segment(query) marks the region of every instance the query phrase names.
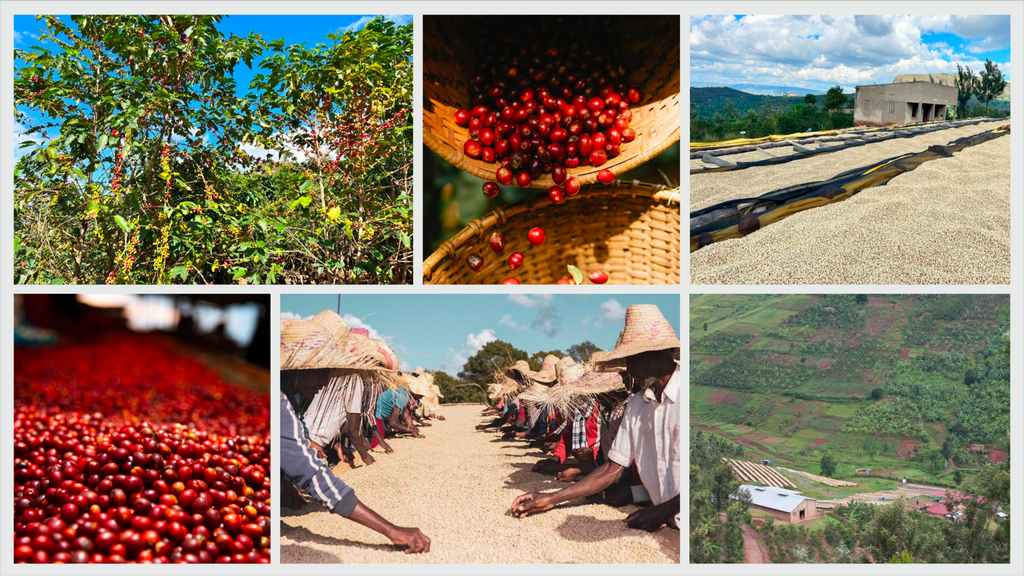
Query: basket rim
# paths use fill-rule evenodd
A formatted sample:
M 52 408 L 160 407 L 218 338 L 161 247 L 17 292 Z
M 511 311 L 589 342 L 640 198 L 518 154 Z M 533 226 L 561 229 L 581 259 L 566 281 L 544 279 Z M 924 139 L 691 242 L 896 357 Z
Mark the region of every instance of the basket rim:
M 432 278 L 434 269 L 446 259 L 455 257 L 457 253 L 467 242 L 480 238 L 497 226 L 502 225 L 512 217 L 554 204 L 547 195 L 532 195 L 510 205 L 496 208 L 480 217 L 470 220 L 465 227 L 449 239 L 444 241 L 435 251 L 423 260 L 422 271 L 423 282 L 428 283 Z M 637 180 L 629 181 L 616 180 L 606 185 L 590 185 L 583 187 L 579 193 L 571 197 L 566 197 L 563 203 L 578 202 L 592 198 L 626 196 L 647 196 L 670 207 L 673 203 L 681 207 L 681 188 L 677 186 L 673 188 L 659 184 L 645 183 Z
M 680 141 L 681 129 L 676 125 L 668 137 L 634 155 L 628 157 L 622 162 L 604 167 L 596 167 L 588 166 L 586 172 L 577 168 L 567 169 L 567 175 L 576 178 L 582 185 L 597 184 L 597 173 L 602 169 L 606 169 L 617 175 L 636 168 L 664 152 Z M 486 169 L 478 165 L 483 161 L 468 159 L 462 162 L 455 162 L 449 159 L 449 148 L 429 130 L 421 130 L 423 141 L 431 151 L 454 167 L 475 177 L 491 182 L 496 182 L 496 168 Z M 550 174 L 543 174 L 536 179 L 532 179 L 529 188 L 546 189 L 555 184 Z M 458 131 L 468 134 L 468 130 L 458 126 Z M 496 162 L 487 166 L 501 164 Z

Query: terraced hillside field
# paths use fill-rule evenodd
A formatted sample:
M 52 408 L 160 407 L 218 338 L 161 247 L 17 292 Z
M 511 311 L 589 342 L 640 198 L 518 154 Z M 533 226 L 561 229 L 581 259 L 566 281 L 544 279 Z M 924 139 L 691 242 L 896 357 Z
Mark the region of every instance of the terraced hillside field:
M 747 461 L 772 460 L 778 467 L 818 474 L 822 455 L 830 452 L 839 463 L 835 477 L 858 482 L 858 470 L 871 469 L 873 475 L 950 484 L 957 468 L 967 474 L 1006 449 L 1009 426 L 1009 360 L 1004 351 L 1008 341 L 1010 303 L 1008 295 L 697 295 L 690 301 L 690 426 L 724 436 L 743 447 Z M 863 487 L 870 491 L 878 487 L 875 477 Z

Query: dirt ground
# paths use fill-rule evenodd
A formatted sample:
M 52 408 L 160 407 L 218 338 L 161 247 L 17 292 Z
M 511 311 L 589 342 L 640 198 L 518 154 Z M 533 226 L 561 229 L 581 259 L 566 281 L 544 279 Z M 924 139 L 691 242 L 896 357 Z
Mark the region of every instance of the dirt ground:
M 765 564 L 772 563 L 763 543 L 760 540 L 756 532 L 751 526 L 744 524 L 743 527 L 744 551 L 744 564 Z
M 426 439 L 401 438 L 389 441 L 396 453 L 374 455 L 378 463 L 345 471 L 343 476 L 363 503 L 398 525 L 418 526 L 433 541 L 429 555 L 406 555 L 394 547 L 384 537 L 360 525 L 331 514 L 315 503 L 300 510 L 282 509 L 280 549 L 282 563 L 678 563 L 680 552 L 680 531 L 664 528 L 653 534 L 627 528 L 622 519 L 636 507 L 615 508 L 597 502 L 565 503 L 546 513 L 521 519 L 513 518 L 507 510 L 516 496 L 529 491 L 553 491 L 565 486 L 549 477 L 531 472 L 530 467 L 545 455 L 520 443 L 502 441 L 496 433 L 474 431 L 474 425 L 484 422 L 479 405 L 442 406 L 441 414 L 448 418 L 422 430 Z

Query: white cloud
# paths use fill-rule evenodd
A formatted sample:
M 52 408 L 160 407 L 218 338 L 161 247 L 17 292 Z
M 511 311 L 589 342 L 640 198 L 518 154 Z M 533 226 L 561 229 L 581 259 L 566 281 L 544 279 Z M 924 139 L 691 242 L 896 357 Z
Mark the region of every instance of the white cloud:
M 978 53 L 1006 48 L 1009 44 L 1009 18 L 1005 16 L 888 15 L 884 16 L 785 16 L 751 15 L 738 19 L 732 16 L 713 16 L 691 19 L 690 36 L 692 86 L 729 86 L 743 84 L 823 90 L 838 83 L 848 90 L 857 85 L 891 82 L 896 75 L 904 73 L 955 73 L 957 62 L 979 69 Z M 970 55 L 956 54 L 947 43 L 926 43 L 927 36 L 933 33 L 950 33 L 960 37 Z M 1005 74 L 1009 73 L 1009 64 L 1000 62 Z
M 342 32 L 352 31 L 354 32 L 360 30 L 377 16 L 363 16 L 354 22 L 346 26 L 338 29 Z M 384 15 L 385 18 L 399 25 L 404 25 L 412 22 L 413 18 L 412 15 Z
M 582 326 L 593 326 L 596 328 L 600 328 L 604 326 L 606 322 L 615 323 L 620 323 L 624 321 L 626 309 L 615 299 L 610 299 L 605 301 L 600 305 L 601 311 L 600 315 L 584 318 L 582 322 Z
M 626 310 L 616 299 L 609 299 L 601 304 L 602 316 L 603 319 L 611 322 L 624 322 Z
M 23 42 L 24 35 L 20 32 L 16 30 L 14 32 L 14 38 L 13 38 L 15 46 L 19 45 Z
M 554 296 L 550 294 L 543 294 L 531 296 L 526 294 L 511 294 L 507 297 L 508 301 L 520 306 L 528 308 L 539 306 L 544 306 L 549 305 L 554 301 Z
M 339 29 L 341 32 L 356 31 L 360 30 L 367 24 L 374 19 L 374 16 L 363 16 L 351 24 L 346 26 Z
M 458 350 L 450 346 L 446 354 L 446 358 L 440 369 L 445 372 L 454 377 L 460 372 L 468 359 L 479 351 L 489 343 L 497 340 L 494 329 L 487 328 L 475 333 L 467 335 L 466 340 L 462 348 Z
M 513 314 L 505 314 L 498 323 L 515 331 L 524 331 L 527 327 L 520 324 L 515 320 Z
M 495 331 L 492 329 L 484 329 L 475 334 L 470 334 L 467 336 L 466 345 L 470 352 L 471 355 L 477 352 L 487 344 L 496 340 Z
M 369 324 L 365 322 L 361 319 L 349 313 L 346 313 L 341 317 L 350 328 L 362 328 L 367 330 L 372 339 L 388 342 L 389 338 L 384 336 L 381 334 Z
M 29 147 L 24 149 L 20 148 L 22 142 L 28 141 L 32 139 L 28 135 L 24 134 L 26 127 L 19 122 L 15 121 L 13 126 L 14 154 L 15 159 L 17 159 L 31 151 L 33 148 Z
M 280 312 L 280 319 L 302 319 L 302 316 L 296 313 L 288 311 L 284 311 Z

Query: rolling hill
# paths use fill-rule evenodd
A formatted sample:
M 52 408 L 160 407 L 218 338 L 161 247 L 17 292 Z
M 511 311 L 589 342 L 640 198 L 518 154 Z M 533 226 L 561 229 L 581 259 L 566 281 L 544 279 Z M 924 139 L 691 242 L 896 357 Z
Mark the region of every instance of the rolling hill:
M 690 410 L 692 427 L 719 434 L 743 446 L 747 459 L 770 459 L 781 465 L 818 474 L 821 455 L 830 451 L 839 462 L 837 477 L 855 477 L 855 470 L 866 468 L 914 480 L 948 483 L 952 470 L 943 454 L 949 454 L 954 465 L 968 471 L 1004 453 L 1009 425 L 1009 359 L 1003 353 L 1009 327 L 1010 297 L 1001 295 L 886 295 L 857 299 L 851 295 L 703 295 L 690 297 Z M 971 444 L 985 445 L 985 452 L 972 451 Z
M 724 110 L 727 103 L 731 102 L 740 114 L 744 114 L 749 110 L 758 110 L 765 104 L 766 96 L 762 94 L 753 94 L 729 87 L 690 87 L 690 98 L 697 111 L 697 118 L 710 118 Z M 804 103 L 804 95 L 800 96 L 790 97 L 768 96 L 773 105 L 788 108 L 793 105 Z M 824 93 L 816 95 L 818 103 L 823 103 L 825 99 Z

